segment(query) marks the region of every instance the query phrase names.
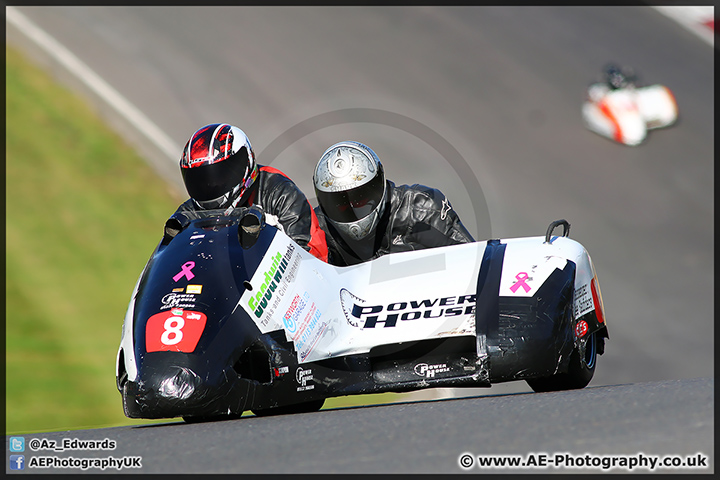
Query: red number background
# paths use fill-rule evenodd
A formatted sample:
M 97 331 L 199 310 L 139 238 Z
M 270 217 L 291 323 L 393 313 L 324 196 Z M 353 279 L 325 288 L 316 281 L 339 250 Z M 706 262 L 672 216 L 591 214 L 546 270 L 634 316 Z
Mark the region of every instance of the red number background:
M 203 332 L 206 322 L 206 315 L 200 312 L 188 311 L 183 311 L 179 312 L 175 309 L 159 313 L 152 316 L 148 319 L 146 326 L 146 352 L 167 351 L 172 351 L 190 353 L 194 351 Z M 176 338 L 177 332 L 181 332 L 182 337 L 179 342 L 172 344 L 168 344 L 163 341 L 163 336 L 166 332 L 165 321 L 173 317 L 181 317 L 185 322 L 180 328 L 177 321 L 172 322 L 172 339 Z

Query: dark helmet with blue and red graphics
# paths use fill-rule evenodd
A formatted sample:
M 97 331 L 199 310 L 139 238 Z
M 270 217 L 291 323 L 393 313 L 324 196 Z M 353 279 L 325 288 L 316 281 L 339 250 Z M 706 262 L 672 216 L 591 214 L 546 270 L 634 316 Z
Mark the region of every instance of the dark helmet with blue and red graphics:
M 221 209 L 242 206 L 247 200 L 258 173 L 258 168 L 249 139 L 241 129 L 228 124 L 210 124 L 199 129 L 190 138 L 184 148 L 180 162 L 181 173 L 188 193 L 198 206 L 203 209 Z

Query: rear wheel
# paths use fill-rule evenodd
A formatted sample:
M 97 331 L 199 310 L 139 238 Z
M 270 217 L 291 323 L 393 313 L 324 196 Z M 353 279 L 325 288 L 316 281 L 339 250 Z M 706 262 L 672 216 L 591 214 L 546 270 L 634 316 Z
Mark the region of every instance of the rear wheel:
M 529 386 L 536 392 L 545 392 L 578 389 L 586 387 L 592 379 L 595 370 L 598 350 L 598 342 L 602 341 L 595 332 L 589 336 L 581 352 L 576 347 L 571 354 L 567 372 L 553 375 L 549 377 L 532 379 L 526 380 Z
M 314 412 L 320 410 L 324 404 L 325 399 L 321 399 L 298 404 L 289 405 L 266 409 L 251 410 L 253 414 L 259 417 L 278 415 L 305 413 Z

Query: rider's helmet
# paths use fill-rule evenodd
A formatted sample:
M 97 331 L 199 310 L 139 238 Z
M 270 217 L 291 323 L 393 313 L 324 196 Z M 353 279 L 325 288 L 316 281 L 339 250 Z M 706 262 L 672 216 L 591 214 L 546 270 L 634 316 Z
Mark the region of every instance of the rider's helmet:
M 189 195 L 201 209 L 217 209 L 235 207 L 246 201 L 258 173 L 258 168 L 253 150 L 246 134 L 239 128 L 226 124 L 210 124 L 199 129 L 191 137 L 184 148 L 180 162 L 180 167 L 184 183 Z
M 362 240 L 375 229 L 384 211 L 386 200 L 386 183 L 383 167 L 377 155 L 366 145 L 352 141 L 345 141 L 336 144 L 327 149 L 318 162 L 313 177 L 314 187 L 319 205 L 330 223 L 341 233 L 354 240 Z
M 623 69 L 614 64 L 609 64 L 604 71 L 605 80 L 609 87 L 613 89 L 619 89 L 626 88 L 633 85 L 635 80 L 634 73 L 628 68 Z

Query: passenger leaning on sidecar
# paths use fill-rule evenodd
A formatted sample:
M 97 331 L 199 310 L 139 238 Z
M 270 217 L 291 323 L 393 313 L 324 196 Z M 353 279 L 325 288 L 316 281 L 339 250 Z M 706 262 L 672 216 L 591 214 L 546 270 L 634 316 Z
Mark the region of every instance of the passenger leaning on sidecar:
M 327 262 L 327 247 L 323 230 L 319 227 L 318 220 L 306 197 L 290 178 L 277 169 L 257 164 L 249 139 L 241 129 L 227 124 L 209 124 L 196 131 L 187 142 L 180 160 L 180 168 L 184 183 L 191 198 L 181 204 L 171 218 L 178 219 L 181 225 L 189 219 L 197 218 L 197 213 L 204 210 L 221 209 L 228 213 L 235 208 L 257 205 L 264 211 L 267 223 L 275 225 L 301 246 L 318 258 Z
M 368 146 L 352 141 L 344 141 L 331 146 L 320 158 L 313 176 L 314 187 L 319 205 L 315 209 L 321 228 L 326 232 L 329 263 L 342 266 L 351 265 L 377 258 L 385 254 L 473 242 L 473 238 L 464 226 L 448 200 L 439 190 L 418 184 L 397 186 L 391 181 L 385 179 L 383 167 L 376 154 Z

